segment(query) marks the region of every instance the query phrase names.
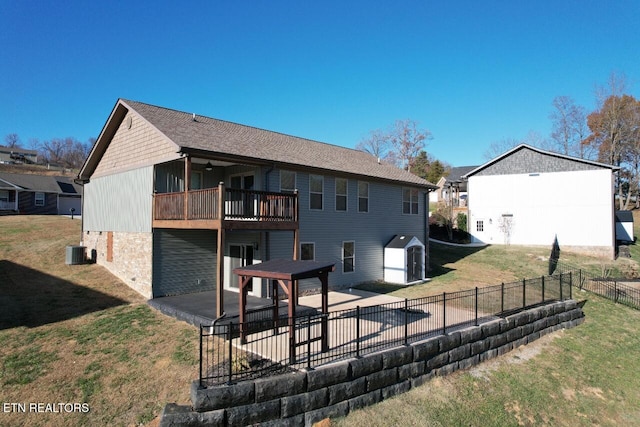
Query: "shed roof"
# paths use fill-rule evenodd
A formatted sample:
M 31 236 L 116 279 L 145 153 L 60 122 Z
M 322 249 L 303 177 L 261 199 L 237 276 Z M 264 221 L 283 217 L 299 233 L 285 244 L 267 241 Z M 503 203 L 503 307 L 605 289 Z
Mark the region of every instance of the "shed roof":
M 615 214 L 615 218 L 616 222 L 628 222 L 633 223 L 634 221 L 633 215 L 631 211 L 616 211 Z
M 425 246 L 420 240 L 420 239 L 415 236 L 411 235 L 397 235 L 384 247 L 386 248 L 397 249 L 401 249 L 406 247 L 415 239 L 421 246 Z
M 80 173 L 79 177 L 85 179 L 90 177 L 110 139 L 110 121 L 122 121 L 127 111 L 134 111 L 176 145 L 176 151 L 205 158 L 235 160 L 249 163 L 275 165 L 286 168 L 336 172 L 396 182 L 432 189 L 438 188 L 431 183 L 402 169 L 383 163 L 379 163 L 374 156 L 361 151 L 230 122 L 156 106 L 135 101 L 119 99 L 95 146 Z

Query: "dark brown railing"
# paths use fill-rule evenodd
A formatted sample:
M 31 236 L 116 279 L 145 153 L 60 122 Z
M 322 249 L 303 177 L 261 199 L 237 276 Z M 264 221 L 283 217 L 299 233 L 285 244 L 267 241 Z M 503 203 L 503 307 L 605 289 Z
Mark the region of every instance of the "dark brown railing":
M 293 222 L 298 221 L 298 194 L 293 194 L 237 189 L 224 189 L 224 187 L 218 187 L 209 189 L 188 191 L 185 196 L 185 192 L 165 193 L 154 194 L 154 220 L 197 220 L 220 219 L 220 212 L 224 212 L 224 220 L 233 220 L 261 221 L 280 222 L 284 221 Z M 224 190 L 223 210 L 221 209 L 219 200 L 220 188 Z M 185 200 L 187 205 L 185 210 Z

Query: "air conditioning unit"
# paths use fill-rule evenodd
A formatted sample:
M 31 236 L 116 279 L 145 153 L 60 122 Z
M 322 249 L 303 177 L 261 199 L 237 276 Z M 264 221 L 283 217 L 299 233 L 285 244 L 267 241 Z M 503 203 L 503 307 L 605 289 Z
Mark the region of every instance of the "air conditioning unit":
M 85 254 L 86 246 L 66 246 L 66 265 L 77 265 L 85 263 Z

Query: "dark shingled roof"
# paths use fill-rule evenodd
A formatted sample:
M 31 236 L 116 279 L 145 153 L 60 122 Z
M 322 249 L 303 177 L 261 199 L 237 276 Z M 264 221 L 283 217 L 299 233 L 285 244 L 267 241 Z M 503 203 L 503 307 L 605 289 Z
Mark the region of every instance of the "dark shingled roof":
M 194 121 L 192 113 L 178 111 L 129 100 L 119 100 L 124 106 L 135 111 L 177 145 L 185 152 L 202 155 L 238 157 L 264 164 L 272 163 L 282 166 L 299 166 L 324 171 L 333 171 L 436 189 L 433 184 L 404 170 L 383 163 L 379 164 L 376 158 L 365 152 L 239 124 L 197 115 Z
M 61 176 L 53 176 L 29 174 L 20 174 L 0 172 L 0 189 L 12 189 L 27 190 L 41 192 L 63 194 L 71 195 L 74 194 L 81 195 L 81 187 L 73 182 L 72 178 Z

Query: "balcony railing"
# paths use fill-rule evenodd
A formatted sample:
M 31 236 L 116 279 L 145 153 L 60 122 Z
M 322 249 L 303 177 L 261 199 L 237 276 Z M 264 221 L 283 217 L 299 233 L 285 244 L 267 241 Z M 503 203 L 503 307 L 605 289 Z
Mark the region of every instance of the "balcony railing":
M 200 190 L 192 190 L 187 192 L 159 193 L 154 195 L 154 220 L 220 220 L 286 222 L 298 222 L 298 194 L 281 193 L 225 188 L 219 185 L 219 187 Z M 221 192 L 225 195 L 222 201 L 219 196 Z M 222 218 L 220 212 L 224 212 Z
M 0 200 L 0 210 L 12 210 L 16 209 L 16 204 L 15 202 L 11 202 Z

